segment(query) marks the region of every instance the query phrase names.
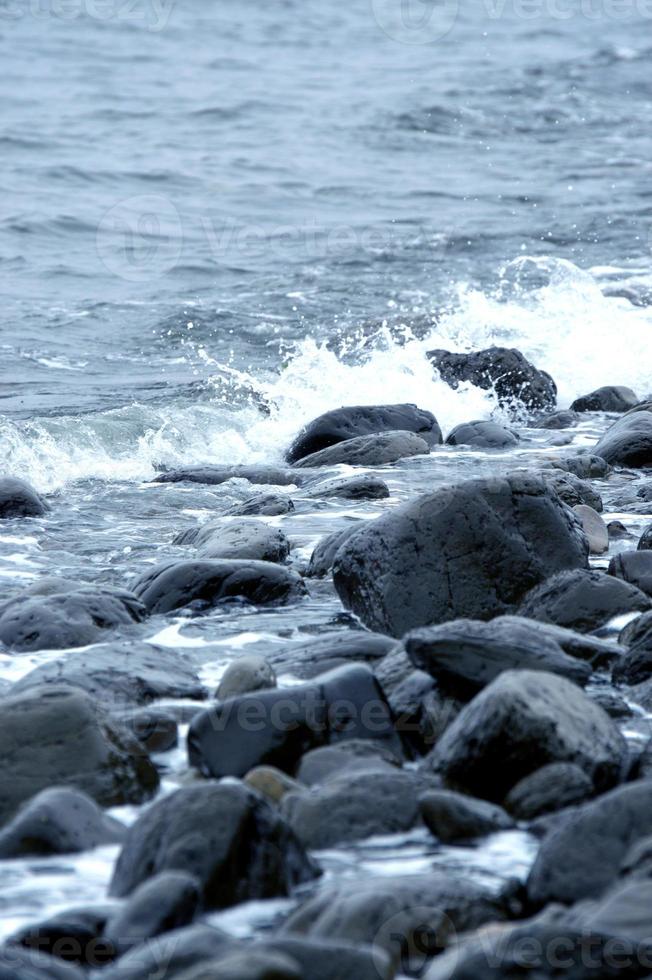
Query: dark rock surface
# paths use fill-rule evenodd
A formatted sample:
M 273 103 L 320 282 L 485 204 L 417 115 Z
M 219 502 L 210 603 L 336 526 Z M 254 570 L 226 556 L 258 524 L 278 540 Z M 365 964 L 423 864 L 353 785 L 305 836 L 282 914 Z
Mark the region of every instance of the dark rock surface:
M 441 431 L 433 414 L 422 410 L 411 404 L 343 407 L 320 416 L 303 428 L 288 450 L 286 457 L 289 462 L 293 463 L 323 449 L 357 437 L 398 430 L 416 433 L 430 445 L 442 443 Z
M 352 739 L 330 746 L 326 746 L 311 750 L 303 755 L 297 770 L 296 777 L 300 783 L 310 786 L 321 784 L 333 777 L 338 777 L 345 772 L 368 771 L 375 769 L 386 771 L 400 767 L 400 758 L 381 744 L 371 740 Z
M 554 762 L 573 762 L 589 776 L 596 790 L 603 791 L 615 785 L 622 776 L 626 755 L 625 742 L 615 723 L 574 684 L 563 678 L 542 672 L 520 670 L 504 672 L 469 703 L 446 730 L 427 760 L 428 767 L 442 776 L 450 787 L 499 803 L 519 781 L 547 764 Z
M 136 596 L 128 591 L 104 587 L 90 588 L 44 596 L 21 594 L 0 605 L 0 641 L 12 650 L 28 652 L 44 649 L 61 649 L 88 645 L 103 640 L 108 632 L 131 626 L 145 618 L 146 610 Z
M 427 827 L 439 840 L 445 843 L 482 837 L 495 832 L 512 828 L 515 823 L 500 806 L 447 790 L 432 790 L 423 795 L 420 802 L 421 815 Z
M 568 410 L 561 410 L 538 417 L 531 422 L 532 427 L 556 430 L 576 427 L 580 419 L 577 412 Z
M 243 901 L 287 895 L 296 885 L 314 878 L 318 872 L 285 822 L 269 803 L 240 783 L 211 783 L 181 789 L 157 801 L 130 827 L 111 882 L 111 894 L 121 897 L 128 895 L 155 874 L 165 871 L 183 871 L 195 876 L 200 883 L 206 908 L 225 908 Z
M 35 687 L 0 700 L 0 743 L 3 747 L 0 763 L 0 825 L 14 815 L 19 806 L 42 790 L 54 786 L 76 788 L 86 793 L 102 806 L 144 802 L 158 786 L 158 775 L 142 747 L 127 731 L 112 720 L 82 691 L 62 686 Z
M 377 466 L 389 464 L 408 457 L 430 453 L 430 444 L 416 434 L 397 430 L 386 432 L 382 434 L 361 436 L 338 443 L 302 458 L 295 465 L 303 469 L 344 464 L 354 466 Z
M 198 601 L 208 605 L 213 605 L 223 600 L 237 597 L 245 599 L 254 604 L 284 604 L 298 600 L 306 594 L 306 588 L 299 576 L 293 571 L 268 562 L 223 559 L 174 562 L 164 562 L 145 572 L 133 585 L 134 592 L 151 613 L 166 613 Z
M 353 521 L 342 529 L 327 535 L 318 542 L 313 551 L 306 574 L 310 577 L 325 577 L 331 570 L 335 556 L 341 545 L 366 522 L 362 521 Z
M 571 405 L 571 411 L 582 412 L 600 411 L 607 412 L 625 412 L 633 408 L 639 403 L 639 399 L 630 388 L 623 386 L 606 386 L 597 389 L 575 400 Z
M 87 976 L 85 971 L 72 964 L 64 962 L 46 954 L 32 949 L 27 949 L 12 945 L 0 947 L 0 980 L 86 980 Z
M 109 917 L 104 930 L 104 937 L 114 950 L 117 957 L 121 956 L 133 947 L 163 933 L 189 925 L 194 919 L 202 904 L 202 887 L 198 879 L 184 871 L 170 870 L 161 872 L 148 879 L 135 889 L 123 906 L 119 908 Z
M 276 688 L 276 676 L 274 670 L 266 659 L 257 655 L 246 655 L 238 658 L 230 663 L 220 681 L 216 694 L 217 700 L 223 700 L 250 692 Z
M 76 789 L 55 787 L 40 792 L 22 806 L 11 821 L 0 830 L 0 858 L 5 859 L 33 855 L 67 854 L 88 850 L 103 844 L 119 843 L 124 837 L 127 829 L 118 821 L 103 813 L 93 799 Z
M 439 372 L 442 379 L 454 389 L 462 382 L 468 382 L 482 389 L 495 391 L 499 404 L 509 407 L 519 404 L 530 410 L 555 408 L 557 389 L 553 380 L 546 372 L 536 369 L 519 350 L 494 346 L 483 350 L 467 353 L 453 353 L 443 350 L 433 350 L 426 353 L 428 357 Z
M 567 678 L 581 685 L 585 685 L 593 672 L 588 664 L 566 654 L 553 634 L 548 633 L 533 621 L 514 617 L 499 617 L 489 622 L 460 619 L 438 626 L 424 627 L 410 632 L 403 638 L 404 646 L 413 664 L 436 678 L 440 687 L 450 695 L 464 700 L 470 698 L 504 671 L 516 668 L 547 671 Z
M 524 598 L 519 608 L 520 615 L 544 622 L 586 632 L 596 629 L 612 618 L 621 614 L 649 610 L 652 605 L 652 599 L 635 586 L 599 571 L 577 569 L 560 572 L 533 589 Z
M 250 518 L 235 519 L 223 518 L 205 525 L 199 529 L 194 542 L 202 559 L 225 559 L 267 561 L 280 563 L 286 560 L 290 551 L 290 544 L 285 534 L 278 528 L 272 527 L 264 522 Z
M 552 901 L 572 903 L 585 898 L 595 898 L 613 882 L 627 853 L 633 844 L 652 833 L 652 781 L 639 781 L 619 788 L 569 813 L 552 833 L 544 838 L 528 879 L 527 888 L 530 900 L 536 907 Z
M 204 466 L 192 466 L 166 472 L 159 473 L 153 482 L 162 483 L 190 482 L 208 485 L 219 485 L 231 479 L 243 479 L 255 485 L 268 485 L 281 486 L 296 485 L 298 476 L 290 470 L 261 465 L 239 465 L 227 466 L 208 465 Z
M 546 765 L 527 776 L 515 785 L 508 794 L 504 802 L 506 808 L 517 820 L 530 820 L 585 801 L 594 794 L 593 782 L 578 765 L 560 762 Z
M 285 495 L 270 493 L 262 493 L 250 497 L 238 504 L 232 506 L 225 511 L 225 515 L 234 516 L 281 516 L 292 512 L 296 509 L 293 500 Z
M 640 467 L 652 465 L 652 411 L 636 411 L 627 414 L 615 422 L 596 444 L 594 452 L 605 459 L 608 463 L 619 466 Z
M 560 470 L 552 469 L 550 471 L 542 470 L 547 483 L 553 488 L 564 502 L 571 507 L 583 504 L 589 506 L 599 513 L 603 512 L 603 504 L 601 496 L 591 485 L 588 481 L 581 479 L 572 473 Z
M 526 472 L 498 478 L 468 481 L 420 497 L 363 526 L 338 549 L 333 568 L 334 584 L 345 606 L 359 616 L 368 628 L 398 636 L 415 627 L 462 617 L 485 619 L 512 611 L 527 590 L 558 570 L 586 567 L 589 547 L 578 520 L 539 475 Z
M 338 498 L 355 500 L 378 499 L 387 499 L 390 495 L 389 490 L 386 483 L 379 478 L 371 475 L 356 476 L 335 478 L 312 484 L 303 490 L 303 496 L 314 499 L 327 499 Z
M 42 516 L 50 509 L 45 501 L 30 484 L 20 479 L 6 476 L 0 478 L 0 519 L 7 519 L 23 517 L 33 517 Z
M 447 445 L 458 446 L 473 446 L 478 448 L 495 449 L 507 449 L 516 447 L 520 441 L 518 434 L 494 422 L 477 420 L 458 425 L 449 433 L 445 441 Z
M 201 712 L 191 723 L 188 735 L 189 762 L 207 776 L 243 776 L 257 765 L 272 765 L 292 775 L 303 753 L 313 748 L 353 738 L 374 738 L 395 751 L 401 752 L 400 742 L 395 732 L 390 710 L 381 689 L 368 667 L 358 664 L 340 668 L 304 685 L 259 692 L 222 702 Z
M 110 708 L 133 705 L 146 705 L 163 698 L 185 698 L 193 700 L 204 700 L 205 692 L 195 671 L 181 655 L 169 649 L 142 643 L 123 642 L 103 644 L 68 654 L 65 659 L 46 663 L 36 668 L 13 685 L 11 691 L 15 694 L 27 691 L 37 685 L 64 685 L 82 689 L 103 705 Z
M 279 648 L 270 652 L 270 660 L 278 670 L 288 671 L 300 678 L 312 678 L 341 666 L 357 662 L 376 663 L 396 645 L 396 641 L 382 634 L 351 629 L 319 634 L 299 644 L 288 644 L 287 648 Z
M 608 573 L 633 585 L 648 595 L 652 597 L 652 552 L 645 550 L 639 550 L 632 552 L 622 552 L 611 559 L 608 568 Z

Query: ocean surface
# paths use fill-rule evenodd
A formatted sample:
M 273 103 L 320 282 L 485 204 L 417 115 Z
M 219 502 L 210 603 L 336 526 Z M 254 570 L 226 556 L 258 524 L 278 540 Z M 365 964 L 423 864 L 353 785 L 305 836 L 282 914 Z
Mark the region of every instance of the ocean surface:
M 176 533 L 252 494 L 244 480 L 217 487 L 151 484 L 157 467 L 196 463 L 281 462 L 283 451 L 305 421 L 341 404 L 413 401 L 436 414 L 445 433 L 458 422 L 500 415 L 491 394 L 466 385 L 454 392 L 436 377 L 424 353 L 435 346 L 461 351 L 496 344 L 518 347 L 558 382 L 560 407 L 601 384 L 628 384 L 642 397 L 652 389 L 652 8 L 642 0 L 510 0 L 403 0 L 248 0 L 65 0 L 0 0 L 3 89 L 0 113 L 0 466 L 46 493 L 53 509 L 45 519 L 6 522 L 0 530 L 0 591 L 7 596 L 47 574 L 93 583 L 129 584 L 149 563 L 189 553 L 171 543 Z M 142 635 L 188 653 L 211 690 L 227 662 L 243 650 L 264 652 L 342 623 L 342 608 L 329 582 L 312 583 L 310 598 L 291 610 L 221 610 L 198 620 L 153 618 Z M 448 449 L 380 472 L 393 494 L 388 503 L 306 502 L 282 522 L 299 568 L 321 536 L 346 520 L 367 517 L 434 485 L 520 462 L 549 444 L 550 434 L 535 430 L 516 453 L 497 458 Z M 55 908 L 103 899 L 115 848 L 72 859 L 1 863 L 0 937 Z M 475 850 L 436 847 L 426 834 L 367 844 L 323 857 L 331 874 L 391 873 L 444 861 L 498 879 L 526 873 L 533 841 L 516 831 Z M 47 651 L 33 656 L 0 654 L 0 684 L 64 653 Z M 278 911 L 273 903 L 221 917 L 245 935 Z M 185 768 L 184 745 L 161 760 L 168 790 Z M 600 428 L 591 416 L 571 436 L 573 449 L 593 444 Z

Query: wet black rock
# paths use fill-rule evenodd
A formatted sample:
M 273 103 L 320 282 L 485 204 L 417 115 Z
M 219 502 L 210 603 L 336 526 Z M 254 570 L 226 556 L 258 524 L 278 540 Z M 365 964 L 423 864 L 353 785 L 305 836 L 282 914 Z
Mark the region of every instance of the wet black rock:
M 430 412 L 424 411 L 411 404 L 343 407 L 320 416 L 303 428 L 287 452 L 286 457 L 291 464 L 321 450 L 357 437 L 399 430 L 417 434 L 430 445 L 436 445 L 442 442 L 441 431 L 434 416 Z
M 338 667 L 357 662 L 365 662 L 373 665 L 383 657 L 396 645 L 396 641 L 382 634 L 350 629 L 316 635 L 298 644 L 288 644 L 286 648 L 279 647 L 269 653 L 270 660 L 279 671 L 289 672 L 300 678 L 312 678 Z
M 22 593 L 0 605 L 0 641 L 13 650 L 20 652 L 30 652 L 42 649 L 60 649 L 83 646 L 100 641 L 110 632 L 133 626 L 145 617 L 147 611 L 135 595 L 125 590 L 102 587 L 93 588 L 89 587 L 75 591 L 37 596 Z
M 492 421 L 477 420 L 458 425 L 450 432 L 445 441 L 447 445 L 458 446 L 473 446 L 478 448 L 495 449 L 508 449 L 516 447 L 520 440 L 518 434 Z
M 543 474 L 546 481 L 558 494 L 563 501 L 569 506 L 586 505 L 601 513 L 603 509 L 603 503 L 600 494 L 585 480 L 581 479 L 572 473 L 559 470 L 542 470 Z
M 467 353 L 453 353 L 443 350 L 434 350 L 427 352 L 427 356 L 439 372 L 443 380 L 454 389 L 462 382 L 468 382 L 482 389 L 495 391 L 499 404 L 509 407 L 519 404 L 530 410 L 555 408 L 557 390 L 553 379 L 544 371 L 539 370 L 517 350 L 494 346 L 483 350 Z
M 375 768 L 384 771 L 400 768 L 401 761 L 399 757 L 381 744 L 371 740 L 352 739 L 348 741 L 311 750 L 302 756 L 296 775 L 298 782 L 310 786 L 321 784 L 333 777 L 338 777 L 345 772 L 368 771 Z
M 633 708 L 627 702 L 624 697 L 611 688 L 606 687 L 602 688 L 594 688 L 589 691 L 589 697 L 597 704 L 611 717 L 615 719 L 623 719 L 630 718 L 635 713 Z
M 561 410 L 538 417 L 531 423 L 534 428 L 550 429 L 554 430 L 572 428 L 576 426 L 580 420 L 577 411 Z
M 413 670 L 388 693 L 388 699 L 395 718 L 397 731 L 418 756 L 427 754 L 461 710 L 462 702 L 445 694 L 429 674 L 420 670 Z M 378 670 L 377 676 L 383 672 Z
M 459 875 L 435 873 L 401 877 L 381 876 L 369 880 L 347 879 L 341 884 L 325 888 L 291 915 L 284 928 L 285 933 L 368 944 L 389 954 L 394 969 L 407 966 L 402 960 L 406 950 L 419 950 L 419 969 L 430 955 L 434 955 L 455 938 L 456 933 L 479 927 L 487 922 L 498 922 L 505 919 L 506 909 L 502 897 Z
M 571 411 L 580 412 L 591 412 L 595 411 L 612 412 L 626 412 L 638 404 L 639 400 L 635 393 L 629 388 L 624 386 L 606 386 L 595 390 L 575 400 L 571 406 Z
M 261 465 L 243 465 L 223 466 L 208 465 L 204 466 L 193 466 L 166 472 L 159 473 L 153 482 L 162 483 L 190 482 L 208 485 L 216 485 L 221 484 L 231 479 L 243 479 L 255 485 L 263 485 L 286 486 L 296 484 L 298 480 L 298 474 L 288 470 Z
M 12 687 L 12 694 L 28 691 L 36 685 L 65 685 L 82 689 L 108 709 L 133 705 L 146 705 L 163 698 L 203 700 L 205 692 L 195 671 L 181 655 L 169 649 L 142 643 L 123 642 L 104 644 L 68 654 L 64 660 L 46 663 L 27 674 Z
M 262 947 L 283 953 L 299 964 L 301 980 L 372 980 L 393 980 L 395 973 L 386 954 L 375 946 L 313 938 L 309 939 L 287 935 L 275 937 L 262 943 Z M 242 980 L 239 975 L 232 980 Z
M 346 770 L 338 776 L 333 776 L 324 783 L 300 792 L 289 793 L 282 798 L 280 811 L 305 847 L 312 849 L 324 849 L 377 835 L 405 832 L 420 822 L 419 797 L 427 786 L 429 780 L 415 772 L 376 766 L 368 769 Z
M 310 560 L 306 574 L 310 577 L 325 577 L 331 570 L 335 555 L 343 543 L 365 523 L 364 521 L 353 521 L 342 529 L 322 538 L 315 547 Z
M 286 823 L 269 803 L 239 782 L 196 785 L 181 789 L 160 799 L 144 812 L 130 829 L 115 867 L 110 889 L 111 894 L 120 897 L 128 896 L 140 885 L 162 871 L 183 871 L 195 876 L 200 883 L 206 908 L 225 908 L 244 901 L 288 895 L 294 887 L 315 877 L 318 871 Z
M 630 539 L 634 536 L 621 521 L 615 520 L 607 523 L 607 528 L 610 540 L 617 540 Z
M 429 768 L 442 776 L 450 787 L 499 803 L 521 779 L 551 762 L 572 762 L 579 766 L 590 778 L 597 791 L 603 791 L 615 785 L 621 777 L 626 757 L 625 742 L 615 723 L 574 684 L 563 678 L 542 672 L 520 670 L 504 672 L 468 704 L 443 734 L 427 761 Z
M 338 498 L 355 500 L 378 499 L 387 499 L 390 495 L 389 490 L 386 483 L 379 478 L 371 475 L 356 476 L 335 478 L 312 484 L 303 491 L 303 495 L 309 498 L 320 499 Z
M 512 788 L 504 802 L 506 808 L 517 820 L 532 820 L 536 818 L 588 800 L 594 793 L 593 783 L 589 777 L 577 764 L 560 762 L 546 765 L 525 777 Z
M 80 852 L 105 844 L 120 843 L 127 829 L 120 822 L 106 815 L 90 797 L 76 789 L 55 787 L 42 791 L 22 805 L 12 820 L 0 830 L 0 858 L 5 859 L 35 855 L 39 856 Z
M 636 550 L 638 551 L 622 552 L 611 559 L 608 568 L 608 573 L 624 581 L 632 584 L 648 595 L 652 597 L 652 553 L 648 550 Z
M 276 687 L 276 675 L 272 667 L 266 659 L 257 655 L 241 656 L 230 663 L 221 679 L 216 694 L 217 700 L 223 700 L 254 691 L 271 689 Z
M 587 663 L 567 655 L 555 635 L 533 621 L 514 617 L 499 617 L 489 622 L 461 619 L 437 626 L 425 627 L 410 632 L 403 638 L 404 646 L 413 664 L 436 678 L 441 689 L 451 696 L 467 700 L 492 681 L 503 671 L 516 668 L 547 671 L 567 678 L 581 685 L 587 684 L 592 672 Z
M 77 689 L 54 685 L 33 688 L 4 698 L 0 703 L 0 743 L 3 747 L 0 763 L 0 783 L 4 787 L 0 799 L 0 825 L 13 816 L 20 805 L 44 789 L 54 786 L 74 787 L 86 793 L 102 806 L 112 806 L 127 803 L 139 803 L 149 798 L 158 786 L 158 774 L 141 745 L 121 726 L 100 710 L 88 695 Z
M 652 464 L 652 411 L 636 411 L 627 414 L 617 420 L 603 436 L 595 446 L 594 452 L 602 457 L 609 463 L 614 465 L 634 467 L 644 467 Z
M 116 956 L 122 956 L 133 947 L 163 933 L 189 925 L 194 919 L 202 904 L 202 886 L 198 879 L 184 871 L 168 870 L 155 875 L 145 881 L 135 889 L 126 902 L 111 915 L 105 926 L 104 937 L 114 950 Z
M 412 432 L 391 431 L 382 434 L 361 436 L 341 442 L 300 459 L 295 465 L 301 468 L 311 468 L 344 464 L 354 466 L 378 466 L 396 462 L 401 459 L 430 453 L 430 444 Z
M 652 612 L 645 612 L 631 621 L 621 630 L 619 637 L 619 643 L 631 650 L 636 649 L 647 649 L 652 650 Z
M 552 468 L 571 473 L 583 480 L 592 479 L 600 479 L 609 475 L 612 471 L 611 465 L 601 456 L 589 453 L 581 452 L 576 454 L 551 459 L 548 464 Z
M 24 948 L 38 954 L 47 954 L 55 971 L 60 961 L 86 967 L 102 967 L 113 960 L 113 948 L 101 937 L 108 917 L 112 911 L 110 905 L 67 909 L 48 918 L 28 925 L 20 929 L 9 938 L 8 945 Z M 20 980 L 26 980 L 27 975 L 31 980 L 32 974 L 19 973 Z M 0 970 L 0 976 L 6 976 Z
M 530 901 L 537 907 L 553 901 L 569 904 L 585 898 L 595 898 L 614 882 L 625 856 L 634 843 L 652 834 L 652 781 L 639 781 L 618 788 L 594 801 L 569 812 L 555 830 L 544 838 L 528 879 L 527 888 Z
M 253 496 L 227 509 L 224 515 L 237 516 L 281 516 L 292 512 L 296 509 L 293 500 L 285 495 L 269 493 L 261 493 Z
M 49 510 L 48 505 L 32 486 L 22 480 L 12 477 L 1 477 L 0 482 L 0 519 L 6 519 L 22 517 L 34 517 L 41 516 Z
M 306 976 L 296 960 L 266 947 L 260 949 L 250 948 L 245 951 L 232 950 L 217 959 L 205 961 L 174 975 L 177 980 L 305 980 Z
M 318 678 L 314 682 L 288 688 L 257 692 L 216 704 L 194 717 L 188 733 L 189 762 L 207 776 L 243 776 L 257 765 L 272 765 L 292 775 L 302 755 L 312 748 L 354 738 L 374 738 L 401 753 L 401 747 L 386 700 L 371 670 L 364 665 L 358 664 L 335 670 Z
M 249 518 L 217 520 L 201 527 L 194 542 L 202 559 L 227 559 L 267 561 L 281 563 L 287 559 L 290 551 L 290 544 L 285 534 L 278 528 L 273 527 L 262 521 Z
M 544 622 L 552 623 L 575 630 L 587 632 L 598 628 L 612 618 L 621 614 L 649 610 L 652 605 L 652 599 L 635 586 L 599 571 L 577 569 L 558 573 L 535 588 L 525 596 L 519 610 L 520 615 Z
M 521 472 L 493 479 L 470 480 L 420 497 L 363 526 L 340 547 L 333 562 L 333 582 L 345 606 L 359 616 L 367 627 L 397 636 L 419 626 L 465 617 L 487 619 L 513 610 L 527 590 L 555 572 L 567 568 L 586 568 L 589 547 L 579 521 L 537 473 Z
M 161 563 L 143 573 L 133 585 L 133 590 L 150 613 L 165 613 L 199 601 L 206 607 L 230 598 L 242 598 L 253 604 L 284 604 L 298 600 L 306 594 L 306 589 L 301 579 L 295 572 L 272 563 L 256 561 L 218 559 Z
M 446 843 L 477 838 L 514 827 L 514 821 L 500 806 L 447 790 L 432 790 L 424 794 L 420 802 L 421 813 L 426 826 L 441 842 Z

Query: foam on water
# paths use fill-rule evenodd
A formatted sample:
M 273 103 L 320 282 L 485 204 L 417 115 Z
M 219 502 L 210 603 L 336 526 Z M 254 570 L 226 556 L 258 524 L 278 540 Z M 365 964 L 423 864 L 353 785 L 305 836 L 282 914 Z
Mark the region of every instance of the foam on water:
M 276 374 L 259 376 L 218 363 L 205 344 L 198 349 L 208 377 L 209 397 L 189 403 L 187 395 L 164 404 L 135 403 L 122 408 L 75 417 L 45 417 L 22 421 L 4 419 L 0 425 L 0 452 L 8 472 L 23 476 L 45 491 L 79 479 L 148 480 L 158 462 L 169 466 L 198 463 L 276 462 L 301 425 L 325 411 L 344 404 L 392 403 L 410 401 L 434 412 L 445 432 L 462 421 L 488 417 L 498 411 L 493 394 L 466 384 L 454 392 L 433 370 L 425 352 L 437 346 L 461 352 L 495 344 L 516 347 L 553 376 L 558 385 L 560 408 L 569 405 L 573 398 L 603 384 L 629 384 L 641 397 L 647 394 L 648 366 L 652 357 L 652 313 L 622 298 L 604 296 L 599 279 L 613 279 L 614 270 L 602 268 L 593 275 L 562 259 L 520 257 L 500 270 L 495 290 L 486 293 L 460 284 L 452 309 L 432 317 L 435 324 L 424 337 L 406 325 L 398 329 L 383 323 L 371 337 L 352 330 L 349 341 L 337 351 L 310 337 L 295 345 Z M 224 377 L 251 393 L 249 401 L 236 407 L 224 398 Z

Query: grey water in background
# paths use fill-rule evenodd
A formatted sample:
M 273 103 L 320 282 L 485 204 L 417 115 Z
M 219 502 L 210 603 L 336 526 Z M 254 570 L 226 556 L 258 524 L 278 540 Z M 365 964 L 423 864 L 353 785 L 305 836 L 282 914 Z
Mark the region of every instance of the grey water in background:
M 10 418 L 96 412 L 133 403 L 172 404 L 220 373 L 214 362 L 251 373 L 275 372 L 284 362 L 283 346 L 310 337 L 335 344 L 354 329 L 370 336 L 383 320 L 425 333 L 440 310 L 450 308 L 460 281 L 490 292 L 498 287 L 498 269 L 519 256 L 552 256 L 584 269 L 614 267 L 626 278 L 649 267 L 652 127 L 652 14 L 641 0 L 619 5 L 600 0 L 515 1 L 405 0 L 403 23 L 392 0 L 249 0 L 105 0 L 0 0 L 2 63 L 0 246 L 2 352 L 1 413 Z M 228 384 L 228 401 L 243 394 Z

